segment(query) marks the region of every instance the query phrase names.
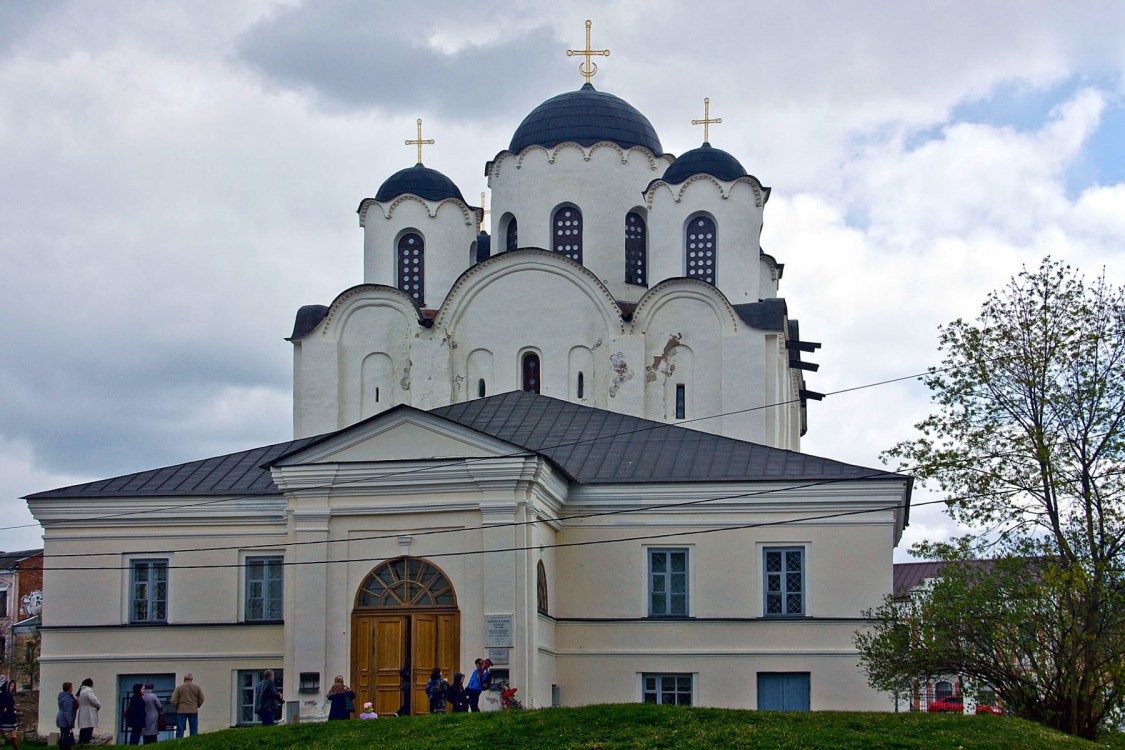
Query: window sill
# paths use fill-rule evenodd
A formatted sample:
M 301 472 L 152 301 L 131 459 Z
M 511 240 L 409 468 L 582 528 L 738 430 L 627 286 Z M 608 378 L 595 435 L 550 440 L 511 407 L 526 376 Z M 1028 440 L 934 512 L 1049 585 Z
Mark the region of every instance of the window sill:
M 691 620 L 695 618 L 688 615 L 653 615 L 649 614 L 645 619 L 655 621 L 676 621 Z

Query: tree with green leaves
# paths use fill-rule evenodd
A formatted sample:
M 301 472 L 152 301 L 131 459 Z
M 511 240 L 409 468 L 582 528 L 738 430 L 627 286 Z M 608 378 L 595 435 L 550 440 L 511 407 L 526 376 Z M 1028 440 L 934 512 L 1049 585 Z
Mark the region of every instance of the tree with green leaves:
M 941 364 L 922 378 L 933 394 L 934 412 L 916 426 L 919 435 L 892 448 L 883 456 L 947 496 L 947 513 L 970 532 L 952 541 L 916 544 L 914 555 L 947 562 L 943 575 L 904 601 L 890 596 L 871 613 L 872 626 L 856 635 L 862 662 L 873 688 L 889 691 L 904 679 L 958 675 L 995 689 L 1012 713 L 1090 739 L 1121 709 L 1125 688 L 1125 308 L 1125 291 L 1101 277 L 1089 284 L 1069 265 L 1046 258 L 1035 271 L 1026 269 L 987 297 L 976 321 L 957 320 L 940 329 Z

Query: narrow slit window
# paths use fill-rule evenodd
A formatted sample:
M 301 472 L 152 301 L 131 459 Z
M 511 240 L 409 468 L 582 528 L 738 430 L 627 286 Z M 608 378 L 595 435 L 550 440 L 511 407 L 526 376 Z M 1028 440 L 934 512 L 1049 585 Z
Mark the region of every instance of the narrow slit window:
M 686 276 L 700 279 L 714 285 L 716 281 L 716 259 L 717 235 L 715 221 L 710 216 L 696 216 L 689 221 L 685 235 L 685 248 Z
M 523 391 L 537 394 L 541 394 L 541 382 L 540 359 L 538 355 L 534 353 L 526 353 L 522 359 L 522 382 L 521 386 Z
M 577 375 L 577 379 L 576 388 L 577 398 L 581 399 L 584 398 L 584 373 L 580 372 Z
M 484 379 L 479 379 L 477 386 L 477 395 L 481 398 L 485 397 L 486 393 L 486 384 Z
M 564 206 L 555 211 L 552 223 L 552 250 L 567 257 L 576 262 L 582 263 L 582 216 L 580 211 L 572 206 Z
M 509 221 L 506 228 L 505 243 L 505 247 L 507 251 L 512 251 L 518 249 L 518 230 L 517 221 L 513 216 Z
M 686 419 L 686 386 L 683 384 L 677 384 L 675 394 L 675 419 Z
M 375 401 L 377 404 L 380 400 L 380 388 L 376 386 L 375 391 Z
M 625 226 L 625 281 L 630 284 L 647 285 L 647 229 L 644 218 L 638 212 L 629 212 L 626 217 Z

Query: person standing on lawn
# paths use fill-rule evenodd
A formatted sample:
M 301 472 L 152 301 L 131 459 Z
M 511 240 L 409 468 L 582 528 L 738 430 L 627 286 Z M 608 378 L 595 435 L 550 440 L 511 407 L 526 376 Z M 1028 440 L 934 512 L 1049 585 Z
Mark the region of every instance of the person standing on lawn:
M 202 689 L 194 683 L 193 674 L 188 673 L 183 676 L 183 681 L 174 691 L 170 697 L 170 701 L 177 713 L 177 725 L 176 738 L 182 738 L 185 733 L 185 729 L 190 728 L 190 736 L 196 736 L 198 732 L 198 712 L 204 703 L 205 698 Z
M 275 724 L 277 715 L 281 706 L 282 698 L 274 680 L 275 674 L 272 670 L 268 669 L 263 672 L 263 678 L 256 688 L 255 710 L 263 726 L 270 726 Z
M 79 730 L 78 744 L 87 744 L 91 741 L 99 719 L 98 711 L 103 707 L 93 690 L 93 678 L 84 678 L 76 695 L 78 704 L 76 724 Z
M 149 744 L 157 742 L 160 729 L 159 723 L 162 712 L 162 704 L 155 692 L 154 682 L 144 684 L 143 698 L 145 703 L 145 727 L 143 733 L 143 744 Z
M 326 695 L 330 705 L 328 720 L 345 720 L 350 719 L 354 709 L 355 692 L 346 685 L 342 675 L 337 675 L 332 686 Z
M 18 717 L 16 709 L 14 695 L 16 686 L 14 681 L 8 681 L 6 675 L 0 674 L 0 740 L 7 736 L 15 750 L 19 750 L 18 729 Z

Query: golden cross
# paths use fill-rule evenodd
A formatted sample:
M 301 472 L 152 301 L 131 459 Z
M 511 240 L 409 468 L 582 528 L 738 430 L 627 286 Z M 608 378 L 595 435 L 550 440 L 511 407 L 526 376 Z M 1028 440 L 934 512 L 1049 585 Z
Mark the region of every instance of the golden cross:
M 705 98 L 705 115 L 703 119 L 693 119 L 690 123 L 694 125 L 703 124 L 704 128 L 704 142 L 709 144 L 709 124 L 715 123 L 716 124 L 722 123 L 722 118 L 717 118 L 711 119 L 709 116 L 709 98 Z
M 417 121 L 417 140 L 406 140 L 404 145 L 417 145 L 417 150 L 418 154 L 417 159 L 417 164 L 422 165 L 422 145 L 424 144 L 431 145 L 435 143 L 434 139 L 422 140 L 422 121 L 420 117 Z
M 566 53 L 568 57 L 579 55 L 583 55 L 586 59 L 585 63 L 580 63 L 579 69 L 581 74 L 585 77 L 587 85 L 592 77 L 597 71 L 597 65 L 591 61 L 591 56 L 603 56 L 608 57 L 610 53 L 609 49 L 599 50 L 595 50 L 591 49 L 591 28 L 592 24 L 590 20 L 586 20 L 585 24 L 586 32 L 586 48 L 583 50 L 578 50 L 568 49 Z
M 481 217 L 479 227 L 479 231 L 484 232 L 485 217 L 492 212 L 485 208 L 486 193 L 482 191 L 481 196 Z

